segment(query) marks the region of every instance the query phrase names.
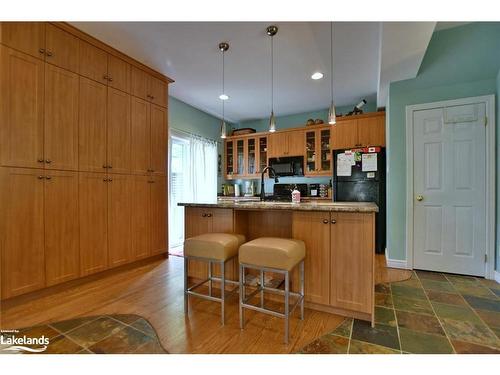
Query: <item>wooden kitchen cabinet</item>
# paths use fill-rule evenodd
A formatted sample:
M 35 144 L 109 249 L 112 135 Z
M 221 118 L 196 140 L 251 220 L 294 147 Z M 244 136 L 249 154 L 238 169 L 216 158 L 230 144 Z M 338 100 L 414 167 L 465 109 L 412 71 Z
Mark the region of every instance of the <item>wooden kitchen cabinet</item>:
M 1 295 L 2 299 L 8 298 L 36 290 L 45 287 L 44 227 L 44 184 L 43 169 L 0 168 L 0 240 L 2 244 L 1 251 Z
M 319 212 L 295 211 L 293 213 L 292 228 L 293 238 L 304 241 L 306 248 L 306 256 L 304 265 L 305 275 L 305 300 L 314 303 L 329 305 L 330 299 L 330 230 L 330 212 Z M 294 284 L 294 289 L 298 290 L 298 278 L 296 278 Z
M 130 104 L 130 96 L 124 92 L 108 87 L 107 114 L 107 168 L 109 173 L 126 173 L 130 172 L 131 151 Z
M 269 157 L 299 156 L 304 155 L 305 143 L 303 133 L 303 129 L 299 130 L 290 130 L 273 133 L 269 135 L 269 152 L 268 150 Z
M 136 175 L 132 176 L 131 189 L 131 211 L 133 214 L 131 217 L 131 226 L 133 229 L 131 232 L 131 249 L 132 259 L 135 260 L 148 257 L 151 253 L 151 234 L 152 230 L 151 225 L 151 214 L 152 208 L 150 176 Z
M 108 245 L 107 238 L 108 234 L 107 213 L 108 209 L 107 202 L 107 190 L 108 188 L 107 175 L 100 173 L 79 172 L 79 192 L 80 252 L 80 265 L 81 275 L 83 276 L 99 272 L 108 268 Z
M 167 172 L 167 154 L 166 152 L 168 140 L 167 110 L 164 108 L 151 103 L 150 110 L 150 153 L 150 164 L 149 171 L 156 175 L 165 176 Z
M 162 176 L 150 176 L 151 194 L 150 198 L 151 204 L 151 255 L 166 253 L 168 249 L 167 230 L 167 184 L 166 177 Z
M 107 53 L 101 49 L 83 40 L 79 40 L 79 73 L 80 75 L 101 83 L 107 86 L 108 82 L 107 80 L 108 60 Z
M 145 174 L 150 171 L 151 165 L 151 144 L 152 140 L 151 125 L 151 104 L 144 100 L 133 96 L 131 98 L 131 172 L 134 173 Z
M 376 112 L 378 113 L 355 116 L 352 118 L 339 120 L 336 125 L 332 127 L 331 144 L 333 150 L 359 147 L 376 146 L 385 146 L 385 112 Z
M 167 85 L 161 80 L 150 75 L 141 69 L 132 66 L 131 71 L 131 94 L 155 104 L 163 107 L 167 107 L 168 95 L 167 91 L 168 89 Z
M 107 111 L 106 106 L 107 94 L 107 90 L 105 85 L 80 76 L 79 107 L 78 135 L 79 145 L 79 170 L 83 171 L 100 172 L 106 171 L 106 123 Z
M 233 210 L 221 208 L 200 208 L 185 207 L 185 239 L 207 233 L 233 233 L 234 229 L 233 220 Z M 208 274 L 207 270 L 208 262 L 190 260 L 189 265 L 189 276 L 199 279 L 206 278 Z M 226 265 L 226 277 L 233 279 L 237 278 L 237 262 L 228 262 Z M 220 275 L 220 267 L 213 265 L 213 275 Z
M 77 74 L 71 72 L 49 64 L 45 64 L 45 106 L 44 139 L 45 168 L 51 169 L 74 170 L 78 170 L 78 134 L 79 78 Z
M 44 162 L 43 144 L 44 114 L 44 62 L 28 55 L 0 45 L 0 123 L 0 157 L 2 166 L 43 168 Z
M 330 146 L 331 132 L 331 127 L 322 127 L 324 128 L 310 129 L 306 129 L 304 133 L 305 137 L 305 163 L 306 167 L 304 172 L 306 176 L 310 176 L 325 175 L 330 176 L 332 172 L 331 150 Z
M 374 256 L 375 252 L 374 235 L 374 226 L 375 220 L 374 213 L 322 212 L 293 211 L 293 238 L 304 241 L 306 246 L 305 271 L 305 300 L 310 303 L 360 313 L 365 317 L 372 316 L 374 303 Z M 294 277 L 294 289 L 297 289 L 298 278 L 295 272 Z
M 132 260 L 131 233 L 131 181 L 132 177 L 127 175 L 118 175 L 108 175 L 107 206 L 108 244 L 108 266 L 111 268 L 130 262 Z
M 260 173 L 267 165 L 268 137 L 264 135 L 246 136 L 234 138 L 225 141 L 224 146 L 226 155 L 225 162 L 225 171 L 226 179 L 260 177 Z
M 108 57 L 107 61 L 108 65 L 107 74 L 108 78 L 107 79 L 109 87 L 111 87 L 125 92 L 130 94 L 130 64 L 108 53 Z
M 78 173 L 69 171 L 45 171 L 44 196 L 45 262 L 46 285 L 48 286 L 57 284 L 80 277 L 79 231 L 78 206 Z
M 46 23 L 42 22 L 1 22 L 0 27 L 0 37 L 1 43 L 14 49 L 32 56 L 43 60 L 45 57 L 45 29 Z
M 47 23 L 45 27 L 46 32 L 45 61 L 49 63 L 73 72 L 78 73 L 79 71 L 79 39 L 75 36 L 49 23 Z

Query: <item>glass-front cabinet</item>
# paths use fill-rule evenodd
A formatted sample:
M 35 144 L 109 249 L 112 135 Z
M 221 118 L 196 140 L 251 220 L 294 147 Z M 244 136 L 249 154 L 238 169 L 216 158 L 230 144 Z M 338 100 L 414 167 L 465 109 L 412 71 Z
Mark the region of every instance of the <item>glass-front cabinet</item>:
M 245 136 L 226 139 L 225 144 L 225 156 L 226 164 L 225 171 L 226 179 L 249 178 L 259 177 L 261 172 L 267 165 L 267 153 L 268 143 L 267 136 L 262 135 L 260 136 Z
M 331 152 L 330 143 L 330 133 L 331 131 L 329 127 L 324 128 L 305 130 L 306 152 L 306 166 L 305 175 L 330 175 L 332 170 Z

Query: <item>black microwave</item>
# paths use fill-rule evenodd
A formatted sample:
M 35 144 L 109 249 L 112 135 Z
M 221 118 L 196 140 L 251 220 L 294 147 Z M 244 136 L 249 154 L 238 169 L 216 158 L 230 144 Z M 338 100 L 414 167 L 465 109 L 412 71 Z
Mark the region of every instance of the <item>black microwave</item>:
M 303 170 L 304 160 L 304 156 L 297 156 L 293 157 L 269 158 L 269 164 L 275 171 L 277 176 L 303 176 L 304 174 Z

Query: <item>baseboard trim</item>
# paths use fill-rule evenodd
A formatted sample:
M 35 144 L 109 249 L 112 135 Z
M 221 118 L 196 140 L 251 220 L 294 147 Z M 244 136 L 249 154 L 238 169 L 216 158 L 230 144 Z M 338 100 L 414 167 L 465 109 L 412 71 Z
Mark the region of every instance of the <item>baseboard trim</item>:
M 498 283 L 500 283 L 500 272 L 498 271 L 494 271 L 494 280 Z
M 399 260 L 386 258 L 386 263 L 387 267 L 391 268 L 404 269 L 410 269 L 410 267 L 408 265 L 406 260 Z

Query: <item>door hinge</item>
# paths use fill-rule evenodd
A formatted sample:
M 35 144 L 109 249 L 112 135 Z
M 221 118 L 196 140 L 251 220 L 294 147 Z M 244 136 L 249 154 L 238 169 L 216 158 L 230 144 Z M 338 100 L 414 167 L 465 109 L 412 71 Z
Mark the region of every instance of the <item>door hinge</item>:
M 484 121 L 484 125 L 486 128 L 488 121 L 488 120 L 487 116 L 485 116 Z
M 485 254 L 484 257 L 484 261 L 486 264 L 488 260 L 487 259 L 487 254 Z

